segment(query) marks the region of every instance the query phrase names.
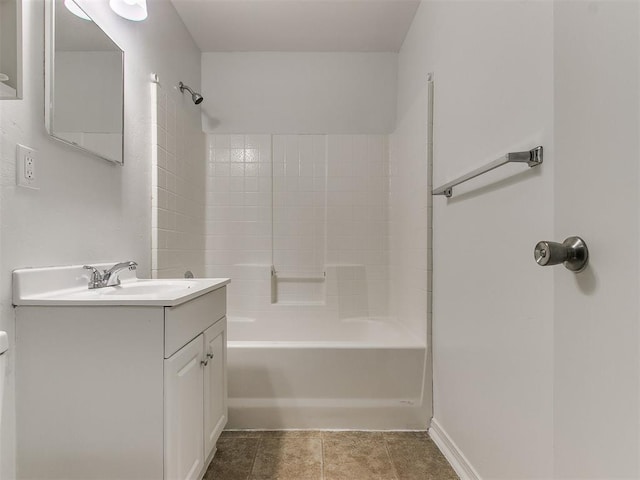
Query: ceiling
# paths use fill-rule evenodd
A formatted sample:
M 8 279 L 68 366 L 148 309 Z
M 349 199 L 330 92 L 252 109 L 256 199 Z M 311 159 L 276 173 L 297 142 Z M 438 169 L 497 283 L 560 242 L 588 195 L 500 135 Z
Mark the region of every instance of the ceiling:
M 421 0 L 171 0 L 178 13 L 202 52 L 270 51 L 297 52 L 305 51 L 324 52 L 398 52 Z

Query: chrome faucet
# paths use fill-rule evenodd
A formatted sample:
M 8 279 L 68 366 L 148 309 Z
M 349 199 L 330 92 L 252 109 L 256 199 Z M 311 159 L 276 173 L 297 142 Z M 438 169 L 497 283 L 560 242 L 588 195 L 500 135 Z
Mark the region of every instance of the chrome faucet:
M 117 286 L 121 283 L 118 275 L 120 271 L 125 270 L 123 269 L 135 270 L 137 266 L 137 263 L 133 261 L 127 261 L 118 263 L 109 269 L 101 272 L 96 268 L 85 264 L 83 268 L 91 270 L 91 277 L 88 284 L 89 289 L 101 288 L 111 286 Z

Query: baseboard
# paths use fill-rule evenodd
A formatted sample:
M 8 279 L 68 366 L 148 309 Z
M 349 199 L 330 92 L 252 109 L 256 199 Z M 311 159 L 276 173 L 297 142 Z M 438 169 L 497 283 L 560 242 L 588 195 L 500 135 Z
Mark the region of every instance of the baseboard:
M 457 446 L 444 430 L 434 418 L 429 429 L 429 435 L 451 465 L 460 478 L 460 480 L 481 480 L 480 476 Z
M 215 445 L 208 457 L 204 463 L 203 468 L 199 475 L 196 478 L 203 480 L 205 476 L 209 466 L 213 460 L 214 457 L 217 451 L 217 447 Z

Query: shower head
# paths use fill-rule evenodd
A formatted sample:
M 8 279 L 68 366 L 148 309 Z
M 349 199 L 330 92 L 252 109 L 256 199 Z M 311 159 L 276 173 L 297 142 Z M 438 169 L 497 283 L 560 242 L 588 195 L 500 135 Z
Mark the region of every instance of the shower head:
M 196 92 L 195 92 L 189 87 L 181 82 L 179 82 L 179 88 L 181 92 L 185 92 L 183 91 L 186 90 L 191 94 L 193 102 L 197 105 L 201 103 L 203 100 L 203 96 Z

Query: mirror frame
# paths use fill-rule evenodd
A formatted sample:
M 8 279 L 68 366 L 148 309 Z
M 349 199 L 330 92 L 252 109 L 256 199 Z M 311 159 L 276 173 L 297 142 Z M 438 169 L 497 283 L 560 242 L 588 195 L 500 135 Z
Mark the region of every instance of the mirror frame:
M 120 161 L 109 158 L 69 140 L 57 136 L 53 130 L 54 118 L 54 96 L 55 80 L 54 76 L 55 62 L 55 34 L 56 28 L 55 24 L 56 4 L 56 0 L 45 0 L 45 59 L 44 72 L 45 106 L 45 126 L 50 137 L 67 145 L 71 146 L 96 158 L 102 159 L 117 165 L 124 165 L 125 151 L 125 78 L 125 52 L 123 48 L 92 19 L 93 22 L 102 32 L 121 51 L 122 63 L 122 130 L 121 153 L 122 157 Z

